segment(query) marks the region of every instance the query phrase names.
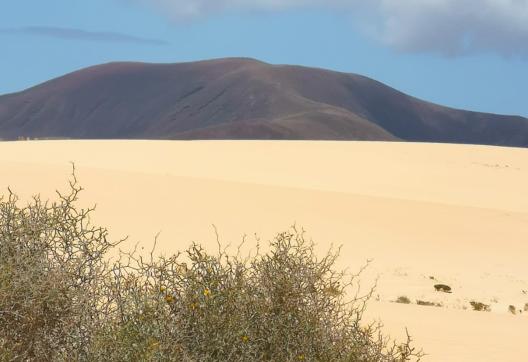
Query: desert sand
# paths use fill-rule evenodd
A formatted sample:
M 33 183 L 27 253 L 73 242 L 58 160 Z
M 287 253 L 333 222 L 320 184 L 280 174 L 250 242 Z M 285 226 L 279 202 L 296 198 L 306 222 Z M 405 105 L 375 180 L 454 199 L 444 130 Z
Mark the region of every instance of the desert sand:
M 80 198 L 84 207 L 97 203 L 94 222 L 108 226 L 114 239 L 129 236 L 122 248 L 130 248 L 138 242 L 148 250 L 159 232 L 158 251 L 167 254 L 182 250 L 193 241 L 215 246 L 214 223 L 223 242 L 238 243 L 245 234 L 252 243 L 254 234 L 265 240 L 295 224 L 304 228 L 322 253 L 332 245 L 343 245 L 339 266 L 357 269 L 369 258 L 372 262 L 364 277 L 365 286 L 378 277 L 378 286 L 367 312 L 367 319 L 382 319 L 387 333 L 397 338 L 405 336 L 405 327 L 427 354 L 423 361 L 524 361 L 528 353 L 528 311 L 521 313 L 528 299 L 528 149 L 461 145 L 377 142 L 175 141 L 25 141 L 0 143 L 0 188 L 5 195 L 8 186 L 25 198 L 37 193 L 53 198 L 55 188 L 64 189 L 71 169 L 70 161 L 75 162 L 78 178 L 85 190 Z M 492 312 L 475 312 L 468 303 L 473 300 L 489 304 Z M 448 284 L 454 291 L 450 294 L 436 292 L 432 286 L 438 283 Z M 441 307 L 418 306 L 416 300 L 440 303 Z M 393 303 L 400 296 L 409 297 L 411 304 Z M 515 305 L 516 316 L 507 311 L 510 305 Z

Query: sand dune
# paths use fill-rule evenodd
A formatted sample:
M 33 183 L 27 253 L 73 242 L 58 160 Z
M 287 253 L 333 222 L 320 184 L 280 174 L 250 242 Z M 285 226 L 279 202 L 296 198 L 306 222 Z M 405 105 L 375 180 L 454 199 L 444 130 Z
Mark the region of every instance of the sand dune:
M 242 142 L 86 141 L 0 142 L 0 187 L 4 193 L 8 185 L 24 197 L 38 192 L 51 197 L 55 188 L 64 186 L 70 169 L 69 161 L 75 161 L 80 181 L 86 189 L 82 199 L 84 205 L 99 204 L 94 221 L 109 226 L 115 238 L 130 234 L 127 246 L 140 240 L 146 249 L 151 245 L 155 234 L 160 232 L 159 250 L 168 253 L 180 250 L 194 240 L 213 246 L 215 240 L 211 223 L 216 225 L 224 241 L 238 242 L 244 234 L 256 234 L 266 240 L 295 222 L 304 227 L 322 251 L 332 245 L 343 245 L 340 266 L 356 268 L 368 259 L 374 260 L 365 277 L 367 283 L 379 276 L 378 290 L 368 312 L 369 318 L 382 318 L 389 333 L 400 338 L 406 327 L 428 354 L 424 361 L 522 361 L 527 354 L 528 312 L 512 315 L 507 311 L 510 304 L 521 310 L 528 301 L 528 273 L 528 200 L 525 189 L 528 184 L 528 149 L 454 145 L 363 142 Z M 491 304 L 491 313 L 470 311 L 471 299 Z M 433 284 L 442 282 L 453 287 L 453 294 L 434 292 Z M 417 306 L 415 300 L 441 303 L 442 307 Z M 400 296 L 407 296 L 413 303 L 408 305 L 391 303 Z

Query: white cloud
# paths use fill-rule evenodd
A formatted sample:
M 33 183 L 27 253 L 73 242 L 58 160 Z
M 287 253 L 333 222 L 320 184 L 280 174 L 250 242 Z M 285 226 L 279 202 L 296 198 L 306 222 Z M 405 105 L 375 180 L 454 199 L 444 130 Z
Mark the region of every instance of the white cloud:
M 368 14 L 368 20 L 375 35 L 381 42 L 399 50 L 411 52 L 433 52 L 448 55 L 458 55 L 479 52 L 493 52 L 505 55 L 528 55 L 528 0 L 120 0 L 139 2 L 155 6 L 174 19 L 191 19 L 202 16 L 211 16 L 220 12 L 235 10 L 279 11 L 289 9 L 316 7 L 336 9 L 348 12 L 355 16 Z
M 439 52 L 448 55 L 455 55 L 486 51 L 491 51 L 506 55 L 524 54 L 528 56 L 528 0 L 382 0 L 379 9 L 379 14 L 382 19 L 382 26 L 380 32 L 381 39 L 391 46 L 404 51 L 433 52 Z
M 151 45 L 168 45 L 168 43 L 162 40 L 156 39 L 144 38 L 117 32 L 99 32 L 89 31 L 81 29 L 43 26 L 25 26 L 27 27 L 11 28 L 0 28 L 0 35 L 16 35 L 39 36 L 70 40 L 77 40 L 117 43 L 131 43 Z

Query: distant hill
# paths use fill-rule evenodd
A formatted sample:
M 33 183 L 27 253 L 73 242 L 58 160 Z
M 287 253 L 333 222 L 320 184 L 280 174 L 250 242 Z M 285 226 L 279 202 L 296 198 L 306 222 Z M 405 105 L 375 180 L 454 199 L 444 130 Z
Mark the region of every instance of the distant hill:
M 47 82 L 21 92 L 0 96 L 0 139 L 33 138 L 120 139 L 292 139 L 319 140 L 394 140 L 463 143 L 528 147 L 528 119 L 517 116 L 505 116 L 452 109 L 416 99 L 376 81 L 359 75 L 289 65 L 271 65 L 253 59 L 230 58 L 207 61 L 173 64 L 113 63 L 90 67 Z

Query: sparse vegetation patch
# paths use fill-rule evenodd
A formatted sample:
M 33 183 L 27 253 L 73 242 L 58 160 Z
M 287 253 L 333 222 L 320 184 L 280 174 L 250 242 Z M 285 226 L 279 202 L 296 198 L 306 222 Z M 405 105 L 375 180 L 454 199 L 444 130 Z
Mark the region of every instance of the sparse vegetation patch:
M 474 308 L 472 309 L 476 311 L 481 311 L 488 312 L 491 310 L 490 307 L 490 305 L 475 301 L 470 301 L 470 305 Z
M 358 280 L 360 274 L 350 275 L 335 270 L 334 265 L 339 253 L 331 251 L 320 259 L 315 255 L 313 243 L 306 241 L 303 232 L 293 229 L 279 234 L 271 241 L 269 253 L 243 257 L 237 252 L 233 256 L 219 245 L 218 252 L 211 255 L 197 243 L 176 256 L 145 258 L 133 252 L 122 254 L 118 261 L 110 262 L 107 256 L 120 243 L 108 241 L 108 230 L 90 225 L 90 210 L 79 209 L 76 205 L 80 189 L 74 176 L 68 194 L 60 194 L 57 202 L 42 201 L 38 196 L 22 207 L 12 192 L 0 201 L 0 361 L 302 361 L 336 361 L 395 362 L 417 360 L 422 354 L 411 345 L 410 337 L 404 343 L 393 343 L 381 335 L 379 325 L 365 323 L 361 317 L 373 290 L 360 291 Z
M 397 303 L 406 304 L 410 304 L 411 302 L 411 301 L 408 297 L 404 296 L 402 296 L 398 297 L 395 301 Z
M 418 305 L 425 306 L 429 306 L 442 307 L 442 305 L 441 303 L 429 302 L 430 301 L 417 300 L 416 303 Z
M 452 293 L 452 288 L 450 286 L 443 284 L 438 284 L 434 285 L 434 287 L 437 292 Z

